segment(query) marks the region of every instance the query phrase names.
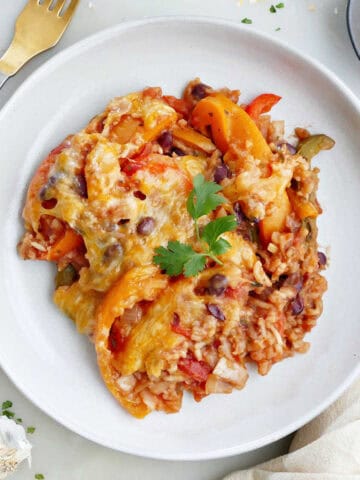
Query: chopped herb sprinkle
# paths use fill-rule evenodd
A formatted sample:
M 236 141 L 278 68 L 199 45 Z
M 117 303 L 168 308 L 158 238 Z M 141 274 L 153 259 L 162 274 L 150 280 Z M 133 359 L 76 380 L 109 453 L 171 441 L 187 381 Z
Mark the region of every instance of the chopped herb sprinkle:
M 274 30 L 276 31 L 280 31 L 281 29 L 282 28 L 278 27 Z
M 16 421 L 16 423 L 22 423 L 22 419 L 21 418 L 17 418 Z
M 3 415 L 10 419 L 14 417 L 15 416 L 14 412 L 7 410 L 3 410 L 2 412 L 2 416 Z
M 29 434 L 33 434 L 35 432 L 36 428 L 32 426 L 28 426 L 30 427 L 27 427 L 27 433 Z
M 6 410 L 12 407 L 13 405 L 13 403 L 11 401 L 7 400 L 8 401 L 4 401 L 2 404 L 2 410 Z
M 276 9 L 274 5 L 271 5 L 271 8 L 270 6 L 269 10 L 271 13 L 276 13 Z
M 279 2 L 276 6 L 277 9 L 281 9 L 285 7 L 285 5 L 282 1 L 280 4 Z
M 245 17 L 245 19 L 244 17 L 241 21 L 241 23 L 247 24 L 251 24 L 253 23 L 251 19 Z
M 44 480 L 45 478 L 43 474 L 39 473 L 35 474 L 34 478 L 37 480 Z

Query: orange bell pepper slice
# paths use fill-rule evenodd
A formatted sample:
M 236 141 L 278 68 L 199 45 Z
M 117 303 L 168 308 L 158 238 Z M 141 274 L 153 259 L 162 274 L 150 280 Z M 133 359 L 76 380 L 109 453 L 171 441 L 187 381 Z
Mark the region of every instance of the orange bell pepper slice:
M 265 93 L 258 96 L 247 106 L 246 111 L 252 119 L 257 120 L 261 114 L 269 112 L 273 106 L 277 104 L 281 99 L 283 97 L 273 94 Z
M 173 137 L 183 142 L 187 145 L 195 149 L 199 149 L 208 154 L 211 154 L 216 148 L 216 147 L 209 138 L 201 134 L 195 130 L 191 128 L 186 128 L 174 127 L 172 131 Z
M 52 245 L 48 251 L 46 259 L 50 261 L 58 261 L 68 253 L 83 245 L 84 243 L 82 236 L 77 233 L 72 229 L 66 229 L 64 235 L 53 245 Z
M 260 131 L 250 116 L 239 106 L 220 93 L 212 96 L 208 96 L 198 102 L 193 111 L 191 119 L 192 125 L 204 135 L 209 135 L 209 129 L 215 145 L 224 153 L 228 150 L 231 143 L 237 143 L 242 148 L 249 151 L 254 157 L 262 160 L 266 159 L 270 156 L 271 151 Z
M 314 204 L 310 201 L 306 200 L 298 195 L 297 195 L 295 191 L 291 189 L 288 189 L 287 192 L 289 199 L 293 209 L 300 220 L 304 220 L 306 218 L 316 218 L 320 213 Z
M 281 232 L 285 229 L 287 216 L 291 213 L 291 205 L 286 190 L 277 196 L 275 200 L 272 204 L 272 213 L 259 222 L 259 228 L 260 238 L 263 244 L 267 245 L 271 241 L 272 233 L 275 232 Z
M 97 320 L 95 336 L 95 342 L 98 364 L 102 377 L 108 389 L 118 401 L 121 404 L 133 415 L 138 418 L 142 418 L 151 412 L 149 408 L 144 402 L 136 403 L 128 398 L 120 389 L 116 381 L 120 374 L 113 366 L 113 354 L 109 348 L 108 342 L 111 328 L 116 318 L 122 315 L 126 308 L 131 308 L 137 303 L 143 300 L 150 301 L 154 300 L 168 285 L 168 279 L 166 275 L 162 275 L 156 266 L 152 265 L 141 267 L 135 267 L 124 274 L 114 285 L 109 291 L 100 305 L 97 312 Z

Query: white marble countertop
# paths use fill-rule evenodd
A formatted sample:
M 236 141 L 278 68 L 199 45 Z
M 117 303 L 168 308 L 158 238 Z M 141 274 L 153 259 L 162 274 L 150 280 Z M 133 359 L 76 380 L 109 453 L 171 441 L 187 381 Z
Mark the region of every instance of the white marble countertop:
M 39 56 L 28 64 L 0 90 L 0 109 L 23 81 L 41 64 L 58 52 L 90 34 L 125 20 L 145 16 L 192 14 L 226 18 L 239 23 L 243 17 L 251 18 L 253 22 L 249 28 L 265 32 L 311 55 L 332 70 L 360 97 L 360 63 L 352 49 L 346 28 L 346 0 L 284 0 L 285 7 L 276 13 L 269 13 L 272 0 L 80 0 L 80 5 L 70 26 L 60 43 L 53 49 Z M 98 480 L 107 478 L 133 480 L 141 478 L 159 480 L 165 479 L 210 480 L 219 479 L 233 470 L 250 466 L 285 452 L 291 437 L 287 437 L 271 445 L 249 453 L 225 459 L 200 462 L 169 462 L 144 459 L 109 450 L 92 443 L 65 429 L 35 407 L 16 389 L 0 368 L 0 403 L 9 399 L 14 403 L 13 409 L 26 425 L 36 425 L 36 430 L 30 439 L 33 444 L 33 466 L 30 472 L 25 463 L 11 478 L 22 480 L 32 479 L 36 473 L 42 473 L 47 480 Z M 5 50 L 12 37 L 14 21 L 27 0 L 7 0 L 0 3 L 0 52 Z

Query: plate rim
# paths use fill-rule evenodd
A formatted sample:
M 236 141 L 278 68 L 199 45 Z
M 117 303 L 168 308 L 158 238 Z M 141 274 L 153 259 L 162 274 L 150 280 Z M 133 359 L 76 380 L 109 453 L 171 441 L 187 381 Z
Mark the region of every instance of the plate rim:
M 286 44 L 281 40 L 273 37 L 256 29 L 250 29 L 233 21 L 208 16 L 190 15 L 169 15 L 150 17 L 121 22 L 116 25 L 101 30 L 69 46 L 49 59 L 36 69 L 29 76 L 15 91 L 0 111 L 0 124 L 20 95 L 28 89 L 44 73 L 49 69 L 55 68 L 65 60 L 112 37 L 124 30 L 138 28 L 148 24 L 173 22 L 188 23 L 197 23 L 220 26 L 244 32 L 251 37 L 264 40 L 281 49 L 286 53 L 308 64 L 323 75 L 345 95 L 356 110 L 360 119 L 360 100 L 344 82 L 332 71 L 317 60 L 295 48 Z M 196 461 L 223 458 L 251 451 L 269 444 L 293 432 L 312 420 L 338 399 L 360 374 L 360 358 L 357 364 L 344 379 L 340 385 L 316 407 L 285 427 L 279 429 L 256 440 L 230 447 L 212 449 L 205 452 L 181 453 L 155 453 L 144 450 L 136 451 L 132 448 L 125 445 L 121 447 L 115 447 L 105 438 L 95 438 L 93 434 L 83 429 L 75 422 L 58 414 L 48 411 L 46 406 L 42 406 L 43 401 L 35 399 L 32 394 L 23 390 L 21 383 L 11 376 L 11 368 L 4 368 L 4 359 L 0 357 L 0 366 L 5 374 L 9 379 L 27 399 L 53 420 L 86 439 L 102 446 L 118 451 L 143 457 L 161 460 Z

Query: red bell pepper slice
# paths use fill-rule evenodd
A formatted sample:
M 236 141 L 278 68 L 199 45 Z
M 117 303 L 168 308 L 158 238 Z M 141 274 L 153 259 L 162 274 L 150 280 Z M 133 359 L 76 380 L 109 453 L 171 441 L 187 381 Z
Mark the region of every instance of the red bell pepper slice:
M 178 365 L 179 370 L 180 370 L 194 380 L 198 382 L 204 382 L 207 380 L 208 376 L 212 370 L 210 365 L 203 361 L 199 361 L 191 357 L 187 357 L 185 358 L 180 358 Z
M 266 113 L 270 111 L 272 107 L 280 101 L 282 97 L 274 94 L 264 93 L 255 98 L 251 103 L 247 106 L 246 111 L 253 120 L 257 120 L 261 114 Z

